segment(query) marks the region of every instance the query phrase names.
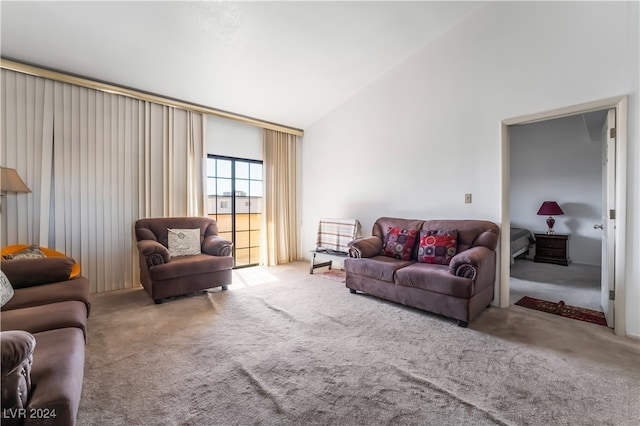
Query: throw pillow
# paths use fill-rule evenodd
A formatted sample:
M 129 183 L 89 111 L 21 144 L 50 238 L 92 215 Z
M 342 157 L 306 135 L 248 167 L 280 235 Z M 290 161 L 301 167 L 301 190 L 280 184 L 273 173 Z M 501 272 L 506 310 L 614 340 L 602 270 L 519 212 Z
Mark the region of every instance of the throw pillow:
M 168 246 L 169 252 L 172 257 L 196 255 L 201 253 L 200 229 L 174 229 L 168 228 Z
M 390 227 L 386 235 L 382 249 L 382 254 L 388 257 L 391 257 L 403 260 L 410 260 L 412 251 L 417 238 L 417 231 L 412 229 L 404 229 L 397 227 Z
M 0 306 L 4 306 L 14 295 L 14 290 L 11 284 L 6 276 L 2 270 L 0 270 Z
M 420 230 L 420 241 L 418 251 L 418 262 L 424 263 L 448 265 L 455 254 L 457 250 L 457 230 Z
M 24 249 L 12 254 L 5 255 L 4 258 L 8 260 L 11 259 L 38 258 L 42 258 L 46 257 L 45 253 L 40 249 L 38 245 L 34 244 Z

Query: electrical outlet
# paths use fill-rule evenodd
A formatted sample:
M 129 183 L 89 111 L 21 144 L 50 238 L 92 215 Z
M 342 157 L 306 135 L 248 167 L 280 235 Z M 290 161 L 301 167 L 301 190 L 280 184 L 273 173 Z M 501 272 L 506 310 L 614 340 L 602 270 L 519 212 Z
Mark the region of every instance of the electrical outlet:
M 470 193 L 466 193 L 465 196 L 465 203 L 471 203 L 472 201 L 472 194 Z

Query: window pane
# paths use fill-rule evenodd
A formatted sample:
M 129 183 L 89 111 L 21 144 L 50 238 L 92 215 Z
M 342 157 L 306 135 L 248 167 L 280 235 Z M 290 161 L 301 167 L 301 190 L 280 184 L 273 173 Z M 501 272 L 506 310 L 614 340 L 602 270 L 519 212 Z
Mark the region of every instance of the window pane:
M 224 215 L 217 215 L 216 220 L 218 228 L 219 235 L 228 240 L 232 242 L 231 230 L 232 232 L 232 215 L 228 214 Z
M 249 182 L 248 180 L 236 179 L 235 184 L 235 192 L 236 196 L 240 196 L 245 197 L 249 195 Z
M 261 216 L 262 215 L 253 213 L 248 215 L 249 219 L 249 229 L 254 230 L 252 231 L 259 230 L 260 230 L 261 226 Z
M 217 159 L 217 176 L 220 177 L 231 178 L 232 176 L 231 169 L 232 171 L 232 164 L 231 160 L 227 160 Z
M 250 212 L 259 216 L 259 214 L 263 212 L 263 198 L 261 197 L 252 197 L 251 200 Z
M 207 176 L 210 177 L 214 177 L 216 173 L 215 167 L 216 163 L 216 160 L 212 158 L 207 158 L 206 166 L 207 170 Z
M 251 205 L 251 201 L 249 197 L 242 197 L 236 196 L 235 206 L 237 215 L 248 215 L 250 212 Z
M 250 181 L 249 182 L 249 194 L 253 197 L 262 197 L 263 195 L 263 182 L 261 181 L 256 181 L 252 180 Z
M 236 231 L 245 231 L 249 230 L 250 222 L 250 215 L 246 213 L 237 213 L 236 211 Z
M 215 195 L 216 180 L 213 178 L 207 178 L 207 195 Z
M 236 248 L 240 249 L 241 248 L 246 248 L 248 247 L 250 243 L 249 232 L 247 231 L 242 231 L 244 232 L 237 231 L 236 234 Z
M 242 249 L 236 249 L 236 266 L 240 266 L 249 265 L 250 263 L 250 249 L 246 248 Z
M 258 264 L 260 259 L 260 248 L 258 247 L 253 247 L 249 249 L 250 251 L 250 263 L 253 264 Z
M 250 246 L 257 247 L 261 246 L 260 245 L 260 239 L 261 235 L 260 231 L 252 231 L 250 234 Z
M 263 165 L 258 163 L 250 163 L 250 178 L 256 180 L 262 180 L 263 178 L 263 174 L 262 176 L 263 170 Z
M 235 166 L 235 177 L 237 178 L 244 179 L 248 179 L 249 177 L 249 163 L 244 162 L 236 161 Z
M 215 219 L 215 214 L 218 213 L 217 208 L 217 197 L 215 196 L 208 196 L 207 199 L 206 211 L 209 216 Z
M 216 189 L 215 194 L 219 195 L 220 196 L 231 196 L 232 194 L 232 180 L 230 179 L 222 179 L 218 178 L 217 180 L 216 178 Z

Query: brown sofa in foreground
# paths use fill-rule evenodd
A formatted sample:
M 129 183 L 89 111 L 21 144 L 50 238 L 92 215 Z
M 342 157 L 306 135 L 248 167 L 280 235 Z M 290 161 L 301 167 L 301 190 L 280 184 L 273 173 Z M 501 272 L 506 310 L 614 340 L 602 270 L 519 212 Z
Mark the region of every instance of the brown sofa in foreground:
M 231 255 L 232 243 L 218 235 L 217 223 L 214 219 L 206 217 L 172 217 L 168 218 L 149 218 L 136 220 L 135 232 L 139 254 L 140 274 L 141 283 L 147 292 L 156 303 L 161 303 L 164 298 L 192 293 L 220 286 L 224 291 L 232 281 L 233 259 Z M 169 229 L 199 229 L 199 244 L 200 254 L 172 257 L 169 250 Z
M 69 280 L 74 261 L 69 257 L 57 258 L 2 260 L 1 268 L 14 289 L 14 296 L 0 309 L 2 373 L 2 425 L 75 425 L 83 385 L 86 332 L 86 324 L 90 309 L 88 280 L 81 276 Z
M 391 301 L 456 319 L 463 328 L 493 302 L 496 271 L 496 247 L 498 242 L 499 228 L 492 222 L 476 220 L 416 220 L 382 217 L 375 222 L 371 236 L 354 240 L 350 244 L 349 258 L 343 262 L 346 273 L 346 286 L 353 293 L 359 291 Z M 444 246 L 435 247 L 425 243 L 430 236 L 432 240 L 446 241 L 452 235 L 457 236 L 447 251 Z M 412 238 L 416 240 L 410 248 L 404 243 Z

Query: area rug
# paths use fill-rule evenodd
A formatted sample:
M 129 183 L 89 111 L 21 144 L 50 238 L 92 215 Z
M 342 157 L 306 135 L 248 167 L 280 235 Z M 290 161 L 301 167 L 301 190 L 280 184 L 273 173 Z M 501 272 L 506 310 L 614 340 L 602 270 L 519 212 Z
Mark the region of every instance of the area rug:
M 515 303 L 517 305 L 532 309 L 554 314 L 570 318 L 597 324 L 600 325 L 607 326 L 606 320 L 604 314 L 600 312 L 588 309 L 566 305 L 563 300 L 557 303 L 533 298 L 525 296 Z
M 344 283 L 346 280 L 346 273 L 342 270 L 332 269 L 321 273 L 317 274 L 316 275 L 329 279 L 333 281 Z

